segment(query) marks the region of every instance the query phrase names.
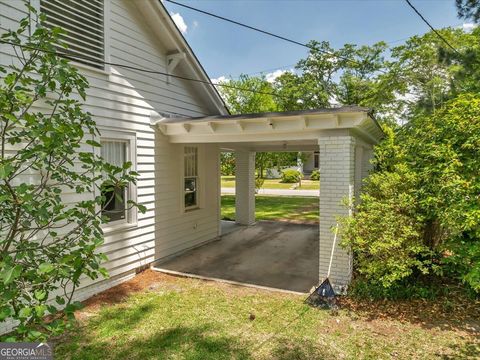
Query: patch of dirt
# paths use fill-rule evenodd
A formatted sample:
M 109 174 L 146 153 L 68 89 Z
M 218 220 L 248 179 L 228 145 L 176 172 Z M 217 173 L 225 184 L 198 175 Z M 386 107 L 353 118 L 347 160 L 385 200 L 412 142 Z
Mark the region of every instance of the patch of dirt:
M 143 291 L 150 287 L 153 288 L 158 287 L 159 283 L 164 282 L 172 282 L 172 278 L 164 274 L 150 270 L 145 270 L 137 275 L 133 278 L 116 286 L 97 294 L 83 302 L 85 306 L 82 312 L 91 312 L 104 305 L 116 304 L 122 302 L 125 298 L 134 293 Z
M 453 299 L 423 300 L 393 301 L 386 300 L 380 301 L 363 301 L 346 297 L 340 297 L 340 307 L 351 312 L 351 316 L 360 316 L 362 320 L 370 322 L 373 329 L 379 324 L 383 325 L 382 320 L 394 320 L 404 323 L 409 323 L 429 329 L 461 331 L 469 335 L 473 335 L 480 338 L 480 301 L 460 297 Z M 386 329 L 378 329 L 381 333 Z

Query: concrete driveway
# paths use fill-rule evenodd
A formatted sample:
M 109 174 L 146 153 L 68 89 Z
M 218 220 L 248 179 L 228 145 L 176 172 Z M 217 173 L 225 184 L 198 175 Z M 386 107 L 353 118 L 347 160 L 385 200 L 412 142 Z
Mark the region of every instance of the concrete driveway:
M 156 266 L 162 269 L 264 286 L 300 292 L 307 292 L 318 283 L 318 268 L 319 240 L 318 225 L 297 224 L 284 222 L 272 222 L 260 221 L 256 225 L 248 227 L 242 226 L 222 236 L 221 239 L 192 250 Z

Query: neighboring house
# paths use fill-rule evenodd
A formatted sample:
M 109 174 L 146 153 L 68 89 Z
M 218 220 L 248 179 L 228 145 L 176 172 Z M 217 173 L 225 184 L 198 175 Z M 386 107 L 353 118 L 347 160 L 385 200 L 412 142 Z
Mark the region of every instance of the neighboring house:
M 135 272 L 154 262 L 215 239 L 221 234 L 220 217 L 220 176 L 219 155 L 221 148 L 236 151 L 237 175 L 236 221 L 246 225 L 255 223 L 255 204 L 254 165 L 255 151 L 319 151 L 318 165 L 321 169 L 320 218 L 320 278 L 325 276 L 332 243 L 331 229 L 336 216 L 348 212 L 341 204 L 342 199 L 358 191 L 362 177 L 366 175 L 372 147 L 382 136 L 381 130 L 366 109 L 357 107 L 280 113 L 229 116 L 223 102 L 193 52 L 174 24 L 160 0 L 81 0 L 64 2 L 60 0 L 31 0 L 32 4 L 47 15 L 49 24 L 64 27 L 69 33 L 70 50 L 80 54 L 88 54 L 93 60 L 75 64 L 91 83 L 84 109 L 92 113 L 101 131 L 102 153 L 109 162 L 119 163 L 129 159 L 140 174 L 138 184 L 121 196 L 135 200 L 149 209 L 144 215 L 134 209 L 126 211 L 117 205 L 109 209 L 113 215 L 110 223 L 104 225 L 105 241 L 100 250 L 108 255 L 106 266 L 111 276 L 108 280 L 84 281 L 76 296 L 81 300 L 134 276 Z M 18 21 L 26 15 L 23 2 L 14 0 L 0 0 L 0 32 L 17 27 Z M 350 280 L 350 256 L 338 247 L 333 264 L 332 279 L 340 285 Z M 102 61 L 161 71 L 204 81 L 195 82 L 113 66 L 103 66 Z M 13 50 L 8 45 L 0 45 L 0 63 L 5 66 L 12 62 Z M 70 194 L 69 201 L 75 201 L 74 194 Z
M 306 159 L 304 163 L 303 164 L 303 172 L 306 176 L 311 174 L 313 170 L 317 169 L 318 171 L 319 167 L 319 151 L 315 151 L 313 152 L 309 152 L 305 153 L 306 157 Z
M 274 167 L 266 169 L 266 173 L 265 177 L 272 179 L 277 179 L 281 177 L 282 171 L 290 169 L 300 171 L 303 175 L 308 176 L 312 173 L 312 171 L 319 168 L 319 151 L 312 151 L 308 152 L 302 152 L 305 157 L 305 161 L 299 165 L 295 166 Z

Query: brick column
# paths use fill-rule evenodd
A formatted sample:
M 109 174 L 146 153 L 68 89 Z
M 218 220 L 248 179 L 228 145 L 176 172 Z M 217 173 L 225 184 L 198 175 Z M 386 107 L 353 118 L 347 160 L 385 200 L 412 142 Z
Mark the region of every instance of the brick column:
M 355 173 L 355 139 L 350 136 L 325 136 L 318 139 L 319 148 L 320 176 L 320 200 L 319 231 L 320 235 L 319 274 L 320 281 L 324 280 L 327 275 L 334 237 L 334 231 L 337 221 L 336 217 L 342 215 L 349 215 L 349 209 L 344 204 L 344 199 L 350 199 L 354 196 Z M 339 246 L 341 239 L 339 235 L 334 249 L 330 280 L 336 287 L 347 285 L 351 278 L 351 257 L 348 252 Z
M 236 212 L 235 217 L 236 223 L 243 225 L 253 225 L 255 222 L 255 152 L 247 151 L 235 151 L 235 175 L 236 179 L 235 184 L 236 193 L 235 200 L 235 208 Z

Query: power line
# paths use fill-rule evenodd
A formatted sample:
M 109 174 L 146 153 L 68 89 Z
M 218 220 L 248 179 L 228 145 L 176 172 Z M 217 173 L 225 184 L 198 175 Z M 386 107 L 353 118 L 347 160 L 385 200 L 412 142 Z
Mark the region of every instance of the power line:
M 137 67 L 129 65 L 104 61 L 102 60 L 95 59 L 91 57 L 79 54 L 74 54 L 56 51 L 51 51 L 26 45 L 10 42 L 0 39 L 0 43 L 2 43 L 17 47 L 31 51 L 39 51 L 44 53 L 51 54 L 66 59 L 75 61 L 76 60 L 83 60 L 94 61 L 101 64 L 133 70 L 146 73 L 164 75 L 168 77 L 210 85 L 229 88 L 260 94 L 269 95 L 285 99 L 286 100 L 290 100 L 290 99 L 272 92 L 260 91 L 236 86 L 225 83 L 216 83 L 209 81 L 171 74 L 165 72 Z
M 405 1 L 413 10 L 430 28 L 442 41 L 456 53 L 461 56 L 460 52 L 455 48 L 438 32 L 426 19 L 416 8 L 410 1 L 411 0 L 405 0 Z
M 264 73 L 269 71 L 273 71 L 280 70 L 287 68 L 293 68 L 298 64 L 296 63 L 297 64 L 292 64 L 288 65 L 280 66 L 273 68 L 263 70 L 249 73 L 241 74 L 242 75 L 254 75 Z M 392 47 L 390 45 L 410 39 L 413 35 L 411 36 L 398 39 L 384 42 L 388 45 L 387 49 L 391 49 Z M 459 26 L 463 25 L 463 23 L 459 23 L 451 25 L 447 26 L 455 28 Z M 239 75 L 235 76 L 229 76 L 234 79 L 237 79 L 241 76 Z
M 363 65 L 357 61 L 334 53 L 326 50 L 316 48 L 316 47 L 273 33 L 250 25 L 245 24 L 235 20 L 231 19 L 200 9 L 184 4 L 178 2 L 173 0 L 166 0 L 166 1 L 179 6 L 213 17 L 224 21 L 229 22 L 242 27 L 268 35 L 287 42 L 307 48 L 311 50 L 315 50 L 320 52 L 331 56 L 335 58 L 350 62 L 356 65 Z M 383 70 L 379 69 L 380 72 L 387 73 Z
M 264 30 L 239 22 L 235 20 L 211 13 L 200 9 L 171 0 L 166 0 L 166 1 L 191 10 L 213 17 L 235 24 L 239 26 L 247 28 L 279 39 L 301 46 L 312 49 L 312 47 L 307 44 L 275 34 L 271 32 Z

